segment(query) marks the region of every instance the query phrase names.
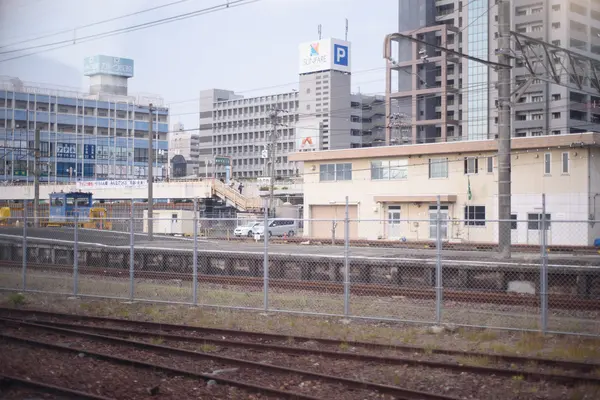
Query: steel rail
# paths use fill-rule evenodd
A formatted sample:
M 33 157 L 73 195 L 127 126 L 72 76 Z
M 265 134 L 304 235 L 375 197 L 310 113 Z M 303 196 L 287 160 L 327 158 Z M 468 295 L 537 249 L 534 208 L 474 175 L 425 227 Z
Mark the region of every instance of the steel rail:
M 74 390 L 64 387 L 45 383 L 29 379 L 30 378 L 22 378 L 2 373 L 0 376 L 0 383 L 3 387 L 8 388 L 12 385 L 26 387 L 30 387 L 36 389 L 42 389 L 46 393 L 52 393 L 78 399 L 101 400 L 114 400 L 114 399 L 85 392 Z M 3 384 L 8 384 L 7 387 Z
M 513 355 L 434 348 L 410 345 L 393 345 L 356 341 L 346 341 L 325 338 L 301 336 L 294 336 L 219 328 L 171 324 L 157 322 L 128 320 L 117 318 L 49 312 L 40 310 L 7 308 L 0 307 L 0 316 L 14 313 L 36 317 L 40 315 L 50 318 L 61 318 L 69 320 L 94 322 L 99 323 L 111 323 L 123 325 L 132 325 L 144 328 L 158 330 L 149 335 L 166 337 L 168 331 L 180 331 L 218 335 L 250 338 L 274 341 L 288 342 L 292 341 L 300 343 L 309 341 L 339 347 L 342 343 L 351 347 L 388 351 L 393 350 L 404 352 L 427 354 L 425 353 L 462 357 L 485 357 L 503 362 L 524 364 L 531 363 L 553 367 L 575 370 L 582 372 L 590 372 L 600 369 L 600 364 L 595 363 Z M 59 326 L 63 324 L 70 327 L 83 327 L 96 328 L 88 325 L 70 324 L 54 321 L 41 321 L 37 319 L 30 321 L 46 324 Z M 198 338 L 204 343 L 214 339 Z M 196 340 L 187 336 L 183 336 L 188 340 Z M 231 341 L 233 343 L 247 344 L 248 343 Z M 304 353 L 310 349 L 301 348 Z M 122 329 L 127 332 L 133 332 L 132 330 Z M 28 321 L 20 318 L 18 320 L 26 322 Z M 111 328 L 100 327 L 104 329 L 115 329 Z
M 511 377 L 520 375 L 527 379 L 535 381 L 549 381 L 570 384 L 580 383 L 600 385 L 600 377 L 555 373 L 548 373 L 525 370 L 515 368 L 511 369 L 495 367 L 477 366 L 446 362 L 422 360 L 393 356 L 382 356 L 376 355 L 303 348 L 279 345 L 206 338 L 122 329 L 93 326 L 37 321 L 35 325 L 78 331 L 91 331 L 97 333 L 151 337 L 157 337 L 174 341 L 217 344 L 223 346 L 244 347 L 267 352 L 272 351 L 283 353 L 322 356 L 337 359 L 344 359 L 362 362 L 373 362 L 390 365 L 404 365 L 444 369 L 483 375 L 493 375 Z M 525 362 L 533 362 L 528 357 Z M 23 320 L 13 320 L 19 322 Z M 595 366 L 600 368 L 600 364 Z
M 540 300 L 538 296 L 531 295 L 511 294 L 499 290 L 495 291 L 477 290 L 479 289 L 466 290 L 444 289 L 444 300 L 471 303 L 511 305 L 529 307 L 539 307 Z M 387 285 L 360 283 L 353 282 L 351 286 L 351 295 L 364 296 L 405 296 L 409 298 L 429 300 L 435 299 L 435 288 L 408 288 L 395 286 L 391 283 Z M 303 290 L 336 294 L 343 293 L 343 282 L 309 281 L 289 279 L 269 279 L 270 286 L 277 289 Z M 572 309 L 594 311 L 600 310 L 600 299 L 587 299 L 580 296 L 575 297 L 566 295 L 550 294 L 548 298 L 549 307 L 557 309 Z M 240 276 L 198 274 L 198 282 L 225 285 L 263 287 L 263 278 L 256 277 Z M 152 271 L 135 271 L 135 278 L 142 279 L 151 279 L 193 281 L 193 273 Z M 78 271 L 80 275 L 129 278 L 128 271 L 124 269 L 103 268 L 90 266 L 79 266 Z M 72 273 L 73 267 L 68 265 L 56 266 L 39 263 L 28 263 L 28 269 L 52 272 Z M 0 260 L 0 267 L 21 268 L 20 262 Z
M 74 336 L 85 337 L 101 341 L 127 345 L 143 349 L 164 351 L 168 353 L 203 359 L 210 359 L 224 363 L 243 366 L 282 373 L 295 374 L 337 384 L 342 384 L 353 388 L 370 390 L 392 395 L 400 399 L 412 400 L 416 399 L 429 400 L 458 400 L 453 397 L 412 390 L 396 386 L 384 385 L 345 378 L 303 370 L 284 367 L 206 353 L 202 353 L 178 348 L 119 338 L 80 331 L 55 327 L 15 320 L 0 319 L 3 322 L 33 328 L 43 329 Z M 205 380 L 213 380 L 237 386 L 241 384 L 262 392 L 280 395 L 286 395 L 286 398 L 306 398 L 315 399 L 311 396 L 303 397 L 304 395 L 293 392 L 282 391 L 233 380 L 221 378 L 211 374 L 200 374 L 189 371 L 176 369 L 156 364 L 151 364 L 91 351 L 73 346 L 69 347 L 52 344 L 46 342 L 34 341 L 0 333 L 0 338 L 23 340 L 34 344 L 48 346 L 52 348 L 66 348 L 72 351 L 82 352 L 109 360 L 113 359 L 121 361 L 133 362 L 157 369 L 162 369 L 169 372 L 192 375 Z

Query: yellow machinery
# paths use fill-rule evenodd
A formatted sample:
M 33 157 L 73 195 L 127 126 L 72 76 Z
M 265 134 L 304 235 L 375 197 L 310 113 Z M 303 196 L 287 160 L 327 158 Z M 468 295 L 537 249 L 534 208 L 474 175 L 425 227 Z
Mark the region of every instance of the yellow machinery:
M 11 221 L 11 211 L 10 207 L 1 207 L 0 210 L 0 226 L 3 226 L 12 225 L 13 221 Z
M 83 223 L 81 227 L 89 229 L 112 230 L 112 222 L 107 219 L 107 211 L 105 208 L 97 207 L 91 207 L 89 215 L 89 220 Z

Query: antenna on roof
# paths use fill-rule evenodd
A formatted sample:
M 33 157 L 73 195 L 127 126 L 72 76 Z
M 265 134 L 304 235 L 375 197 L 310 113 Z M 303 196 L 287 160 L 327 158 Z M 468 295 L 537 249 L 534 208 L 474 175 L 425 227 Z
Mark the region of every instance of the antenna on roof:
M 348 20 L 346 17 L 345 22 L 345 41 L 349 40 L 348 39 Z

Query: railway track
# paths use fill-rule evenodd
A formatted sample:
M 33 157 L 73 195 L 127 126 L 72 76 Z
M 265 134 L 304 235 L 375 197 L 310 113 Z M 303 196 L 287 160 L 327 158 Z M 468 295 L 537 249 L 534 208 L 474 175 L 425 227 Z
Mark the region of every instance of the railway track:
M 111 400 L 111 398 L 97 395 L 77 390 L 74 390 L 61 386 L 49 384 L 25 378 L 20 378 L 12 375 L 0 374 L 0 398 L 6 399 L 15 398 L 34 398 L 36 394 L 53 394 L 59 396 L 63 399 L 94 400 Z
M 157 352 L 165 352 L 173 356 L 182 356 L 212 362 L 223 363 L 222 367 L 232 366 L 302 374 L 312 380 L 323 380 L 331 384 L 338 383 L 356 390 L 368 390 L 395 398 L 445 399 L 455 395 L 463 396 L 465 388 L 458 383 L 455 393 L 440 395 L 433 393 L 419 393 L 413 390 L 384 384 L 389 376 L 386 372 L 400 368 L 416 370 L 423 376 L 439 370 L 446 379 L 470 380 L 474 376 L 486 384 L 504 384 L 516 381 L 538 382 L 546 386 L 567 387 L 586 385 L 600 389 L 600 378 L 597 374 L 600 364 L 518 356 L 430 349 L 413 346 L 389 346 L 358 342 L 346 342 L 327 339 L 296 337 L 219 329 L 153 323 L 25 310 L 0 309 L 2 326 L 35 331 L 37 335 L 49 338 L 65 336 L 126 346 Z M 358 380 L 338 377 L 359 374 L 367 367 L 375 373 Z M 491 360 L 485 367 L 476 360 Z M 243 358 L 231 357 L 242 354 Z M 323 369 L 329 373 L 323 375 Z
M 174 347 L 153 344 L 140 341 L 90 333 L 79 330 L 65 329 L 42 324 L 5 319 L 0 319 L 2 326 L 1 339 L 49 349 L 81 354 L 112 362 L 132 365 L 189 377 L 238 387 L 278 398 L 301 399 L 327 399 L 332 398 L 361 399 L 366 397 L 384 399 L 402 399 L 449 400 L 455 397 L 412 390 L 396 386 L 378 384 L 336 376 L 224 356 L 210 355 L 195 351 Z M 54 344 L 66 336 L 69 338 L 69 346 Z M 122 353 L 133 354 L 129 357 L 115 356 Z M 212 373 L 199 371 L 212 369 Z
M 539 295 L 512 294 L 497 290 L 461 290 L 444 288 L 444 299 L 448 301 L 530 307 L 540 307 Z M 351 294 L 357 296 L 402 296 L 413 299 L 432 300 L 436 298 L 435 288 L 409 288 L 391 284 L 383 285 L 351 282 Z M 344 292 L 344 286 L 342 282 L 320 281 L 311 281 L 291 279 L 283 279 L 269 278 L 269 287 L 278 289 L 310 291 L 319 293 L 340 294 Z M 588 299 L 572 295 L 552 294 L 548 294 L 548 306 L 554 309 L 569 309 L 595 311 L 600 310 L 600 299 Z M 212 284 L 259 288 L 263 287 L 264 282 L 262 277 L 198 274 L 198 282 Z M 141 270 L 135 270 L 135 279 L 146 279 L 164 282 L 175 281 L 184 281 L 191 282 L 194 275 L 190 272 L 173 272 Z M 129 269 L 121 269 L 79 266 L 78 271 L 79 275 L 129 279 Z M 69 265 L 50 265 L 30 262 L 27 266 L 28 270 L 50 273 L 71 274 L 74 268 Z M 22 263 L 18 261 L 11 261 L 1 260 L 0 268 L 8 268 L 18 270 L 22 269 Z

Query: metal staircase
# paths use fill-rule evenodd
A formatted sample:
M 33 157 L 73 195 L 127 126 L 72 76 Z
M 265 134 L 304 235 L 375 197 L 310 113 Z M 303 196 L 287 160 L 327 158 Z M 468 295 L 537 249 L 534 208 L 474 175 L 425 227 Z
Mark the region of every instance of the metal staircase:
M 212 182 L 212 193 L 227 202 L 231 203 L 231 205 L 240 211 L 255 211 L 260 210 L 263 206 L 263 201 L 258 197 L 252 197 L 254 198 L 247 197 L 241 194 L 235 189 L 227 185 L 220 181 L 216 180 Z

